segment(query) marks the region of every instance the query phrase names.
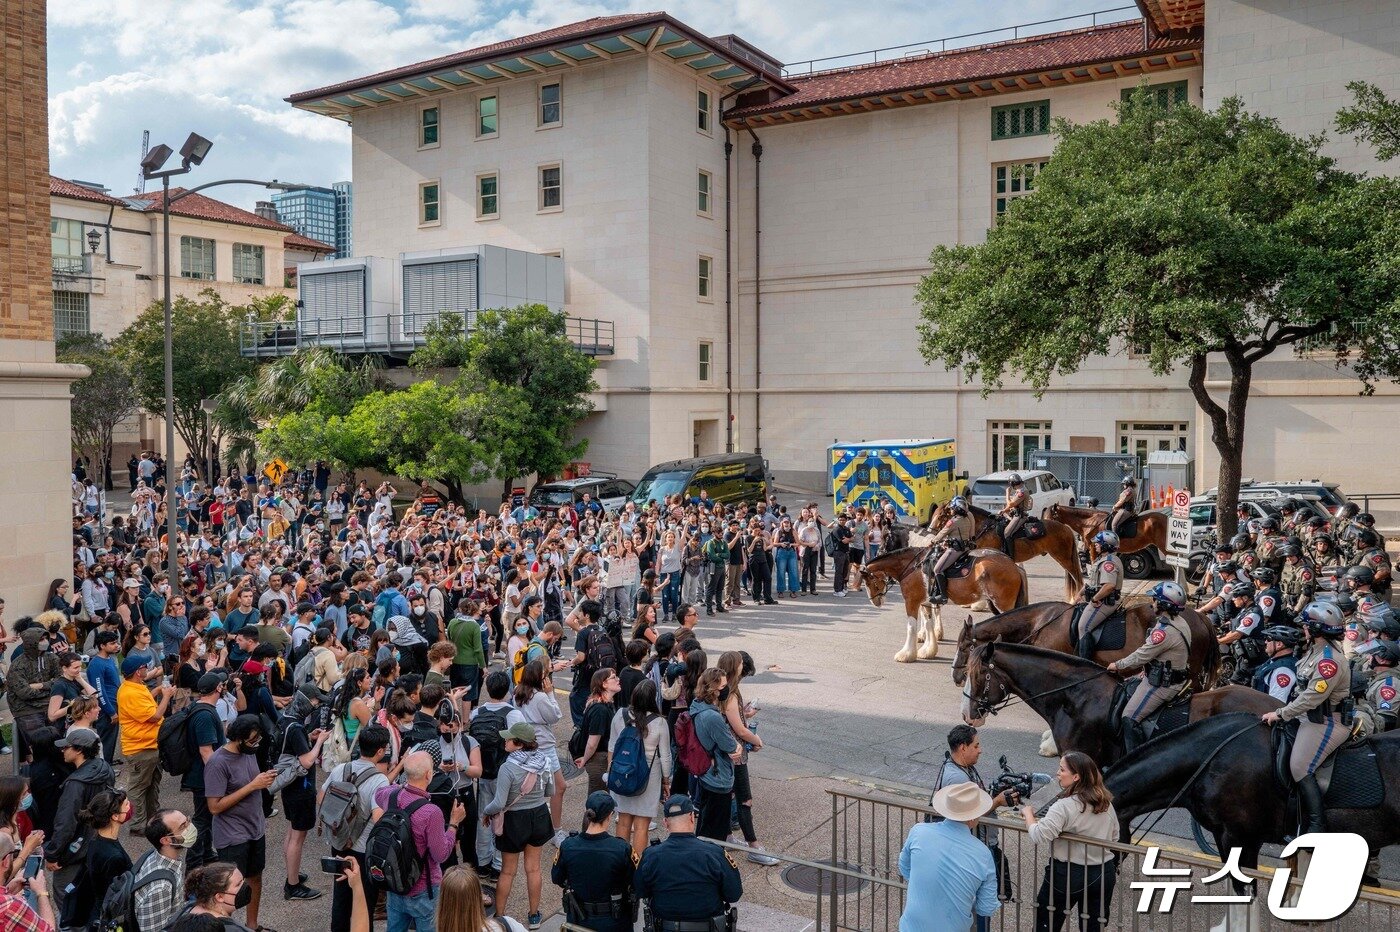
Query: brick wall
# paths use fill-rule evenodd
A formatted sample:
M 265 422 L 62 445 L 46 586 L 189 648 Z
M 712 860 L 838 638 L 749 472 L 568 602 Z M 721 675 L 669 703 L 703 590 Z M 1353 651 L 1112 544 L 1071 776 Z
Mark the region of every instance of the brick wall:
M 45 0 L 6 0 L 0 7 L 0 25 L 3 29 L 3 76 L 9 91 L 0 98 L 0 187 L 4 208 L 0 213 L 0 339 L 52 340 L 52 289 L 50 260 L 47 110 Z

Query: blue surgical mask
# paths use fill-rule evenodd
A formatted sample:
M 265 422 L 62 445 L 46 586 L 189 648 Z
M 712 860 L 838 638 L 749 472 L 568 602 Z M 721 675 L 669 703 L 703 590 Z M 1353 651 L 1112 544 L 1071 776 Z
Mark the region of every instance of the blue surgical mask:
M 27 791 L 23 796 L 20 802 L 20 806 L 21 810 L 27 810 L 31 809 L 34 800 L 32 794 Z

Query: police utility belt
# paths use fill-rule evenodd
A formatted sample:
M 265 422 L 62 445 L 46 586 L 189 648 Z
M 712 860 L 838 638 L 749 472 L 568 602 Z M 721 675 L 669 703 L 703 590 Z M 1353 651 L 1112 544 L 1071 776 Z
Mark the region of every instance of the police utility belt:
M 1090 585 L 1085 587 L 1084 596 L 1086 603 L 1092 600 L 1104 586 L 1100 585 L 1096 586 Z M 1119 600 L 1119 594 L 1116 590 L 1101 600 L 1101 604 L 1112 606 L 1117 604 Z
M 1173 671 L 1171 661 L 1149 661 L 1146 665 L 1146 680 L 1153 687 L 1165 687 L 1173 685 L 1178 685 L 1187 681 L 1188 677 L 1188 671 Z
M 1335 702 L 1328 700 L 1308 711 L 1305 716 L 1309 722 L 1315 724 L 1325 724 L 1334 712 L 1340 715 L 1342 724 L 1348 726 L 1352 723 L 1354 718 L 1355 704 L 1353 700 L 1349 698 L 1344 700 Z
M 580 901 L 573 892 L 569 891 L 566 904 L 570 913 L 582 918 L 608 918 L 632 920 L 634 918 L 633 903 L 629 894 L 613 894 L 609 900 L 601 901 Z
M 666 920 L 651 916 L 650 932 L 738 932 L 737 909 L 731 906 L 725 914 L 703 920 Z

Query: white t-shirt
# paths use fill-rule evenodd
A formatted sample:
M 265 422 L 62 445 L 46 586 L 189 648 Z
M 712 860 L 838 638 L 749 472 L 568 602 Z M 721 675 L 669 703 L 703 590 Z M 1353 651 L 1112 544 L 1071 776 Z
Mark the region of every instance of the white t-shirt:
M 375 795 L 378 789 L 389 785 L 388 777 L 383 772 L 378 772 L 365 780 L 358 790 L 361 804 L 369 812 L 376 808 Z M 378 769 L 375 765 L 367 761 L 357 759 L 334 769 L 329 779 L 344 779 L 348 782 L 352 782 L 367 769 Z M 370 821 L 352 846 L 355 851 L 363 853 L 374 822 Z

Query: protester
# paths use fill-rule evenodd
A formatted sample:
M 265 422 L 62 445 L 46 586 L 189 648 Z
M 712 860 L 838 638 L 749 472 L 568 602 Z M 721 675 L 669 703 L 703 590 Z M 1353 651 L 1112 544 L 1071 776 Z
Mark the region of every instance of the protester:
M 522 721 L 501 732 L 508 755 L 499 771 L 490 800 L 483 797 L 481 812 L 483 824 L 491 824 L 502 861 L 496 900 L 499 910 L 507 907 L 516 869 L 522 853 L 527 885 L 529 929 L 538 929 L 541 923 L 539 906 L 542 883 L 540 857 L 541 848 L 553 838 L 553 831 L 547 801 L 553 789 L 553 776 L 548 757 L 538 750 L 533 727 Z
M 145 683 L 149 662 L 145 658 L 128 656 L 122 663 L 121 670 L 124 680 L 118 691 L 117 701 L 122 753 L 130 770 L 127 779 L 134 809 L 133 821 L 136 826 L 143 826 L 159 807 L 159 786 L 160 774 L 157 741 L 159 728 L 173 694 L 170 685 L 159 685 L 149 690 Z
M 227 742 L 206 762 L 204 779 L 208 805 L 213 817 L 213 842 L 221 860 L 233 864 L 249 891 L 246 916 L 248 924 L 256 930 L 260 904 L 262 877 L 266 864 L 266 818 L 260 792 L 271 786 L 275 773 L 271 770 L 261 770 L 257 758 L 258 749 L 267 738 L 257 715 L 242 714 L 227 729 Z
M 121 829 L 131 818 L 132 806 L 124 790 L 113 788 L 98 792 L 77 815 L 84 825 L 85 843 L 81 870 L 75 888 L 64 898 L 61 921 L 64 928 L 91 928 L 101 917 L 101 908 L 107 888 L 122 874 L 131 869 L 132 861 L 118 839 Z
M 64 764 L 73 769 L 63 782 L 52 833 L 45 841 L 44 856 L 54 874 L 55 906 L 62 912 L 67 889 L 83 870 L 82 847 L 80 840 L 85 834 L 81 814 L 98 795 L 115 787 L 115 773 L 101 757 L 99 738 L 95 731 L 76 727 L 53 743 L 61 751 Z
M 184 876 L 188 866 L 186 858 L 199 841 L 200 829 L 183 813 L 173 808 L 157 812 L 144 829 L 144 835 L 152 847 L 135 865 L 134 881 L 136 886 L 134 897 L 135 912 L 140 932 L 161 932 L 178 914 L 183 903 Z M 148 877 L 158 878 L 142 883 Z
M 445 823 L 440 808 L 431 804 L 428 789 L 434 773 L 433 759 L 426 751 L 408 753 L 403 762 L 404 784 L 398 787 L 385 786 L 376 791 L 375 804 L 378 810 L 407 809 L 417 803 L 423 803 L 412 810 L 409 817 L 416 849 L 427 868 L 405 895 L 388 891 L 388 932 L 406 932 L 411 921 L 418 932 L 434 932 L 436 913 L 433 891 L 441 887 L 442 865 L 451 852 L 458 827 L 467 814 L 460 801 L 453 804 L 450 817 Z

